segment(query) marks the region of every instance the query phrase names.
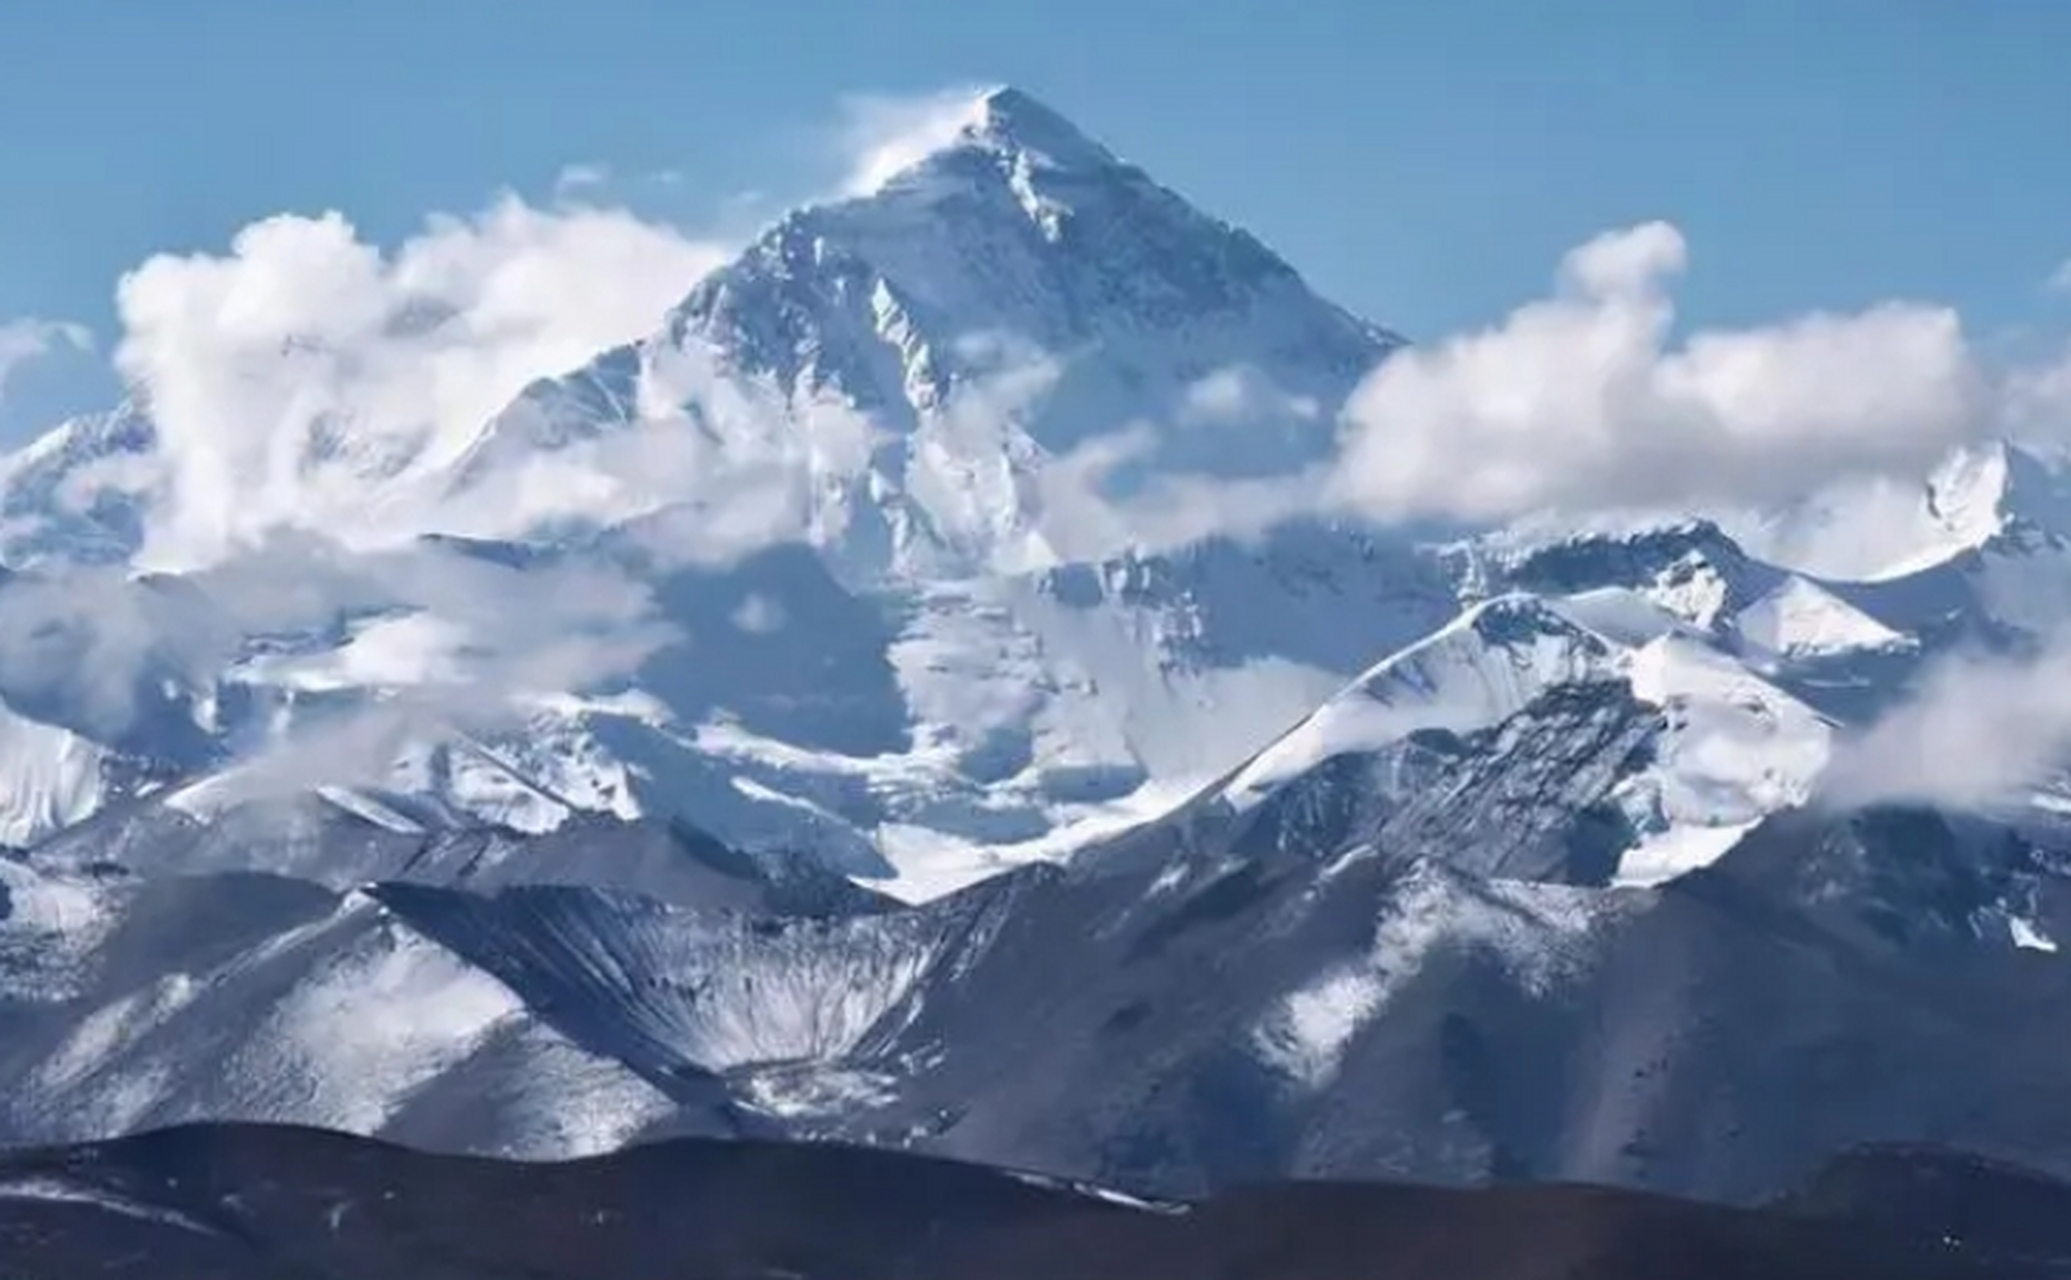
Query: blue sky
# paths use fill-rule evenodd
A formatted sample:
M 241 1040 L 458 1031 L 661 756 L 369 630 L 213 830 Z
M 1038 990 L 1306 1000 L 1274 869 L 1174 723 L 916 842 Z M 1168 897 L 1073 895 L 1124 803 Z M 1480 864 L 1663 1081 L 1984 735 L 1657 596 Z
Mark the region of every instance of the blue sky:
M 843 94 L 916 93 L 955 83 L 1012 82 L 1030 90 L 1209 209 L 1255 230 L 1339 301 L 1420 338 L 1487 321 L 1542 288 L 1561 252 L 1600 230 L 1664 216 L 1688 234 L 1693 264 L 1681 296 L 1686 322 L 1727 325 L 1894 296 L 1950 301 L 1986 337 L 2065 327 L 2071 300 L 2043 283 L 2071 253 L 2071 5 L 2035 0 L 1825 0 L 1727 5 L 1680 0 L 1471 0 L 1398 6 L 1373 0 L 1030 0 L 779 3 L 775 0 L 356 0 L 351 5 L 252 0 L 75 0 L 1 7 L 0 314 L 80 321 L 113 341 L 112 286 L 121 272 L 159 250 L 220 249 L 240 225 L 273 212 L 342 209 L 373 238 L 398 238 L 435 210 L 473 211 L 502 186 L 543 197 L 565 165 L 608 165 L 629 205 L 698 230 L 731 228 L 826 185 L 841 166 L 830 138 Z M 102 393 L 77 356 L 24 373 L 0 416 L 8 431 Z

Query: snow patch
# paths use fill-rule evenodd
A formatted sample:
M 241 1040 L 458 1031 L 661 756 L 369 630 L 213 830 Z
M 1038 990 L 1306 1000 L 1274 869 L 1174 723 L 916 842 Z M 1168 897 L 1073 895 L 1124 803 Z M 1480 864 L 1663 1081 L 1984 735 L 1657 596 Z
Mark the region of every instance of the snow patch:
M 2011 939 L 2016 948 L 2054 954 L 2059 950 L 2057 942 L 2045 934 L 2034 921 L 2019 917 L 2011 917 L 2008 922 Z
M 1747 670 L 1735 659 L 1693 639 L 1677 636 L 1653 642 L 1632 654 L 1628 670 L 1634 697 L 1661 709 L 1667 719 L 1648 766 L 1619 783 L 1612 796 L 1641 837 L 1613 878 L 1620 884 L 1652 885 L 1709 863 L 1725 853 L 1749 827 L 1768 815 L 1804 804 L 1831 756 L 1832 729 L 1828 722 L 1798 700 Z
M 1254 1031 L 1250 1040 L 1259 1057 L 1304 1090 L 1319 1090 L 1335 1079 L 1349 1046 L 1441 946 L 1464 947 L 1495 956 L 1533 995 L 1543 996 L 1581 961 L 1585 938 L 1619 905 L 1617 897 L 1599 891 L 1516 881 L 1490 881 L 1474 886 L 1430 864 L 1419 864 L 1396 885 L 1364 957 L 1332 968 L 1282 998 Z
M 790 1120 L 824 1117 L 850 1118 L 873 1108 L 889 1105 L 898 1099 L 898 1078 L 890 1073 L 816 1063 L 800 1067 L 774 1067 L 756 1071 L 740 1080 L 748 1104 L 769 1115 Z
M 52 1177 L 29 1177 L 0 1180 L 0 1200 L 29 1201 L 83 1205 L 137 1219 L 211 1235 L 219 1234 L 216 1229 L 187 1215 L 91 1184 Z
M 113 751 L 70 730 L 29 718 L 0 701 L 0 847 L 22 848 L 97 811 L 109 797 L 108 772 L 116 762 Z
M 1191 1211 L 1192 1206 L 1181 1201 L 1147 1199 L 1095 1184 L 1022 1170 L 1002 1169 L 1002 1173 L 1018 1182 L 1041 1189 L 1065 1192 L 1125 1208 L 1171 1215 L 1181 1215 Z
M 1753 820 L 1737 823 L 1671 825 L 1664 828 L 1642 833 L 1637 843 L 1623 854 L 1611 882 L 1620 887 L 1653 887 L 1716 862 L 1758 824 Z
M 152 1029 L 162 1025 L 194 1000 L 202 988 L 188 974 L 168 974 L 150 985 L 86 1014 L 59 1047 L 39 1065 L 34 1078 L 38 1089 L 55 1092 L 73 1090 L 89 1080 Z M 142 1098 L 117 1110 L 141 1112 L 149 1103 Z

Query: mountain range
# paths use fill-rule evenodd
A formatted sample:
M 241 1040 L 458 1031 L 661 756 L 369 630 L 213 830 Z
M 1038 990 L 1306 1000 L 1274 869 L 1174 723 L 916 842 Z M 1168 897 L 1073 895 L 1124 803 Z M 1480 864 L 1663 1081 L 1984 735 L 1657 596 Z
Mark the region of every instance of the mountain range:
M 1379 526 L 1314 512 L 1255 519 L 1246 496 L 1300 482 L 1335 449 L 1340 408 L 1406 340 L 1325 300 L 1257 239 L 1202 213 L 1020 91 L 978 97 L 960 134 L 869 192 L 787 214 L 635 342 L 539 379 L 466 439 L 359 440 L 348 423 L 312 423 L 303 466 L 369 494 L 365 525 L 285 525 L 185 564 L 159 558 L 177 487 L 137 481 L 164 450 L 148 399 L 62 425 L 0 465 L 0 1139 L 56 1144 L 199 1120 L 293 1121 L 461 1152 L 560 1158 L 678 1135 L 831 1140 L 923 1151 L 1181 1198 L 1283 1176 L 1590 1181 L 1753 1204 L 1863 1142 L 1941 1143 L 2071 1176 L 2071 972 L 2056 948 L 2071 929 L 2069 791 L 2057 781 L 1989 805 L 1854 804 L 1834 783 L 1862 735 L 1954 654 L 2027 652 L 2071 613 L 2071 490 L 2057 461 L 2006 442 L 1955 455 L 1918 492 L 1825 493 L 1776 511 L 1621 513 L 1487 529 Z

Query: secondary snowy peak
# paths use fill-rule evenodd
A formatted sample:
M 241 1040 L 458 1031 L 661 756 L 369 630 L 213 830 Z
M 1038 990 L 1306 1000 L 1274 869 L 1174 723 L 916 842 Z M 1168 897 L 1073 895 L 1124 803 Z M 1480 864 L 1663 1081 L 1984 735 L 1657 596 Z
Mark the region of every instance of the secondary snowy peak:
M 1471 735 L 1498 728 L 1556 692 L 1607 689 L 1633 704 L 1631 715 L 1571 717 L 1565 732 L 1587 738 L 1654 715 L 1642 750 L 1629 745 L 1609 754 L 1547 739 L 1544 708 L 1520 731 L 1485 735 L 1476 750 L 1493 753 L 1486 767 L 1509 768 L 1496 756 L 1523 751 L 1518 764 L 1570 755 L 1614 761 L 1616 771 L 1585 789 L 1578 802 L 1616 815 L 1620 846 L 1609 859 L 1609 877 L 1626 884 L 1652 885 L 1716 860 L 1762 817 L 1804 804 L 1828 760 L 1832 727 L 1819 714 L 1698 632 L 1666 628 L 1654 633 L 1600 629 L 1581 621 L 1619 612 L 1605 609 L 1597 592 L 1569 602 L 1512 594 L 1472 607 L 1455 622 L 1380 663 L 1236 772 L 1216 795 L 1239 813 L 1250 811 L 1339 760 L 1377 757 L 1428 731 Z M 1546 778 L 1543 801 L 1552 806 L 1572 778 Z M 1589 694 L 1585 711 L 1604 705 L 1602 695 Z
M 138 467 L 157 446 L 156 430 L 148 417 L 136 406 L 126 404 L 114 410 L 70 418 L 10 455 L 0 456 L 0 562 L 13 569 L 50 561 L 109 563 L 126 560 L 141 543 L 141 498 L 133 489 Z
M 1629 593 L 1682 623 L 1708 632 L 1724 628 L 1735 614 L 1771 590 L 1783 576 L 1776 568 L 1751 558 L 1729 535 L 1708 519 L 1681 520 L 1553 531 L 1523 527 L 1502 531 L 1468 547 L 1464 575 L 1469 592 L 1522 591 L 1554 597 L 1575 597 L 1610 591 Z
M 1813 576 L 1860 581 L 1888 581 L 1920 572 L 1999 542 L 2071 534 L 2071 471 L 2063 454 L 1997 439 L 1953 452 L 1923 483 L 1872 478 L 1838 485 L 1776 510 L 1737 513 L 1726 520 L 1736 535 L 1763 557 Z
M 2071 536 L 2071 476 L 2066 475 L 2064 461 L 2002 441 L 1957 454 L 1931 478 L 1926 498 L 1927 511 L 1947 529 L 1958 547 L 1981 546 L 1994 539 L 2026 535 Z
M 1735 616 L 1733 625 L 1744 642 L 1753 649 L 1788 660 L 1819 659 L 1860 651 L 1893 652 L 1909 648 L 1916 642 L 1844 600 L 1826 588 L 1798 575 L 1790 575 Z
M 1616 669 L 1616 648 L 1534 597 L 1512 594 L 1474 607 L 1438 632 L 1385 659 L 1245 765 L 1222 790 L 1225 797 L 1240 810 L 1254 805 L 1288 781 L 1340 754 L 1377 750 L 1421 730 L 1467 731 L 1493 726 L 1556 685 L 1610 675 Z

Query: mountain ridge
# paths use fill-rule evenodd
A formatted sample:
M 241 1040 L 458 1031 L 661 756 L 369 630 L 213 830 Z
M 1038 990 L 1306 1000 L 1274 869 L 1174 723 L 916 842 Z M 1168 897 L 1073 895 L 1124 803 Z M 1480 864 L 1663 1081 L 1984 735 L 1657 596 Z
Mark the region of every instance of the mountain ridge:
M 1829 1280 L 1995 1280 L 2054 1274 L 2064 1261 L 2062 1184 L 2034 1184 L 2022 1205 L 1986 1216 L 1918 1192 L 1906 1198 L 1916 1217 L 1892 1227 L 1828 1179 L 1818 1195 L 1760 1210 L 1733 1210 L 1584 1186 L 1509 1187 L 1472 1191 L 1374 1183 L 1267 1184 L 1188 1203 L 1148 1202 L 1117 1191 L 1015 1171 L 861 1150 L 679 1140 L 561 1166 L 462 1161 L 312 1130 L 225 1125 L 161 1131 L 94 1148 L 20 1153 L 0 1161 L 0 1261 L 28 1276 L 70 1274 L 128 1252 L 149 1252 L 171 1280 L 293 1269 L 329 1274 L 419 1271 L 430 1265 L 458 1280 L 515 1274 L 659 1276 L 687 1264 L 716 1274 L 936 1278 L 1047 1276 L 1193 1276 L 1338 1278 L 1386 1273 L 1406 1279 L 1547 1280 L 1581 1271 L 1610 1280 L 1741 1274 Z M 1923 1153 L 1878 1153 L 1859 1162 L 1982 1201 L 2015 1178 Z M 659 1193 L 675 1207 L 665 1215 L 640 1210 Z M 796 1210 L 817 1205 L 808 1230 Z

